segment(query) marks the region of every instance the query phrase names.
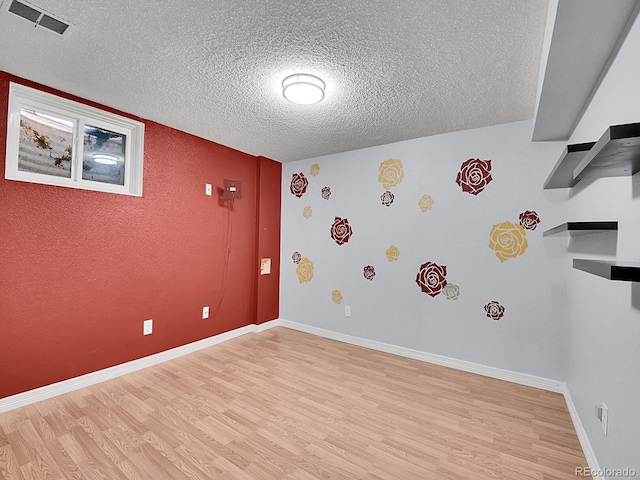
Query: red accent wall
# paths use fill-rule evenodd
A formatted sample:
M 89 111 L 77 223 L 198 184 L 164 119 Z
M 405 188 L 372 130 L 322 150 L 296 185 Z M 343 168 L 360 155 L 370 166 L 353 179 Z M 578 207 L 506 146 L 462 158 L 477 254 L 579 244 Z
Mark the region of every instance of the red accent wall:
M 260 324 L 270 320 L 277 319 L 279 315 L 280 245 L 281 211 L 281 188 L 282 164 L 263 157 L 258 157 L 259 166 L 258 197 L 258 213 L 259 217 L 257 239 L 258 237 L 258 259 L 271 258 L 271 274 L 259 275 L 258 279 L 256 323 Z M 274 257 L 273 252 L 279 252 Z
M 145 146 L 143 198 L 12 181 L 0 178 L 0 398 L 140 358 L 253 323 L 278 317 L 278 269 L 265 281 L 259 278 L 259 256 L 269 256 L 279 265 L 281 163 L 246 154 L 145 119 Z M 4 172 L 9 81 L 17 82 L 110 111 L 114 110 L 0 72 L 0 172 Z M 242 179 L 243 197 L 232 204 L 220 198 L 223 178 Z M 154 334 L 142 336 L 143 320 L 154 319 Z M 202 320 L 202 306 L 210 305 L 212 319 Z M 205 183 L 214 184 L 214 196 L 205 196 Z M 225 274 L 226 251 L 230 251 L 228 269 Z

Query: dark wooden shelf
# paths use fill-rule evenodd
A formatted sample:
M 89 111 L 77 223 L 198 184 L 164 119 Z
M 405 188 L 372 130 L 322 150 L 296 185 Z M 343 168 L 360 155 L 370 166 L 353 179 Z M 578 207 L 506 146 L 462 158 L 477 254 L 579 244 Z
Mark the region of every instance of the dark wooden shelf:
M 580 270 L 611 280 L 640 282 L 640 263 L 624 262 L 597 260 L 573 259 L 573 268 Z
M 618 221 L 594 222 L 590 221 L 588 222 L 568 222 L 547 230 L 543 232 L 543 236 L 561 235 L 566 236 L 586 235 L 611 231 L 618 231 Z
M 544 189 L 565 188 L 574 186 L 577 182 L 574 178 L 574 170 L 586 156 L 589 151 L 595 144 L 595 142 L 567 145 L 564 150 L 549 176 L 544 184 Z
M 573 176 L 576 181 L 586 178 L 595 178 L 625 176 L 630 176 L 640 171 L 640 123 L 627 124 L 611 126 L 589 151 L 576 167 L 573 172 Z

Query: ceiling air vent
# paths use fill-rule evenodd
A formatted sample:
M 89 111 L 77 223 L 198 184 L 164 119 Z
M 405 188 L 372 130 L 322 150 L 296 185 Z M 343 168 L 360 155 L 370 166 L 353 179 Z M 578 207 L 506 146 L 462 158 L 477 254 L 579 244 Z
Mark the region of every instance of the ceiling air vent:
M 12 0 L 8 0 L 5 3 L 7 11 L 24 19 L 32 23 L 37 27 L 42 27 L 58 34 L 62 35 L 69 32 L 72 25 L 69 23 L 57 18 L 37 7 L 24 1 Z

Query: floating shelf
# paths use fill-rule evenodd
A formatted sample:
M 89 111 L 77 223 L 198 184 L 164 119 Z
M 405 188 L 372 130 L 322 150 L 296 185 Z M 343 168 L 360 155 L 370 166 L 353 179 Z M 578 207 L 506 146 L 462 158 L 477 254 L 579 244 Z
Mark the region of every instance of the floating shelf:
M 545 189 L 574 187 L 581 179 L 608 177 L 631 176 L 640 171 L 640 122 L 620 125 L 610 126 L 597 142 L 568 145 L 544 184 Z
M 576 167 L 573 173 L 574 178 L 578 181 L 584 178 L 592 178 L 630 176 L 640 171 L 640 123 L 611 126 L 589 151 Z
M 560 235 L 568 235 L 572 236 L 581 235 L 586 235 L 611 231 L 618 231 L 618 221 L 607 221 L 605 222 L 568 222 L 547 230 L 543 232 L 543 236 Z
M 567 145 L 555 166 L 544 184 L 544 189 L 565 188 L 574 186 L 579 181 L 574 179 L 574 170 L 585 157 L 590 150 L 596 143 L 591 141 L 590 143 L 586 143 Z
M 597 260 L 577 259 L 573 259 L 573 268 L 580 270 L 611 280 L 627 281 L 640 282 L 640 263 L 622 262 Z

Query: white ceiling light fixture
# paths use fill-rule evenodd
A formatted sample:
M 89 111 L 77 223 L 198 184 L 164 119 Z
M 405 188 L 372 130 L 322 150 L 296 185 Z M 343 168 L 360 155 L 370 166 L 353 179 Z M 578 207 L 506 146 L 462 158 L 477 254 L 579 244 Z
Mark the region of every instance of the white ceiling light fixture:
M 315 76 L 307 74 L 295 74 L 287 77 L 282 81 L 283 92 L 283 96 L 290 102 L 303 105 L 310 105 L 320 102 L 324 97 L 326 85 L 321 79 Z

